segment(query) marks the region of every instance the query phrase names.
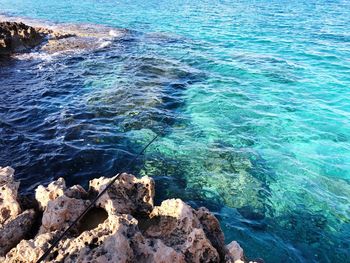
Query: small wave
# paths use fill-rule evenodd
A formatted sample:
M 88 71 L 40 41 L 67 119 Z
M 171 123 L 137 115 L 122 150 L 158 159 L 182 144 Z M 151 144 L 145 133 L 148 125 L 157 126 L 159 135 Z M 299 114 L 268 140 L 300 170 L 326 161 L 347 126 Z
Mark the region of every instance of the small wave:
M 52 61 L 54 57 L 58 56 L 61 53 L 57 52 L 51 54 L 44 52 L 31 52 L 29 53 L 23 53 L 15 54 L 14 57 L 19 60 L 29 60 L 36 59 L 46 61 Z
M 99 48 L 105 48 L 111 46 L 112 42 L 113 41 L 107 40 L 102 40 L 99 42 L 101 42 L 99 46 Z
M 121 37 L 124 33 L 120 31 L 112 30 L 110 30 L 108 34 L 110 34 L 108 35 L 115 38 L 116 37 Z

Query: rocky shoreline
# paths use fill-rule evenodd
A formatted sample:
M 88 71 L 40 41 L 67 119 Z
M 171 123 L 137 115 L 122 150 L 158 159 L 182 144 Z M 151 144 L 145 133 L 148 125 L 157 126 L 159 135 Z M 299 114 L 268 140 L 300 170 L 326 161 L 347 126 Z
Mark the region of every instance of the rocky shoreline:
M 179 199 L 171 199 L 163 201 L 160 206 L 155 206 L 153 202 L 155 191 L 153 179 L 146 176 L 139 179 L 132 175 L 123 173 L 112 187 L 99 199 L 97 203 L 57 246 L 52 252 L 46 262 L 199 262 L 249 262 L 244 256 L 243 251 L 237 242 L 233 241 L 226 246 L 224 242 L 224 236 L 217 219 L 205 208 L 194 209 Z M 0 262 L 36 262 L 53 241 L 68 227 L 90 203 L 94 197 L 106 187 L 110 179 L 102 177 L 90 181 L 88 191 L 78 185 L 67 187 L 62 177 L 45 187 L 41 185 L 36 188 L 35 197 L 31 198 L 20 196 L 18 192 L 19 182 L 14 181 L 14 170 L 9 167 L 0 168 Z
M 7 18 L 4 22 L 0 15 L 0 56 L 9 56 L 18 53 L 28 52 L 33 49 L 51 54 L 53 53 L 80 50 L 91 50 L 103 47 L 107 44 L 106 40 L 110 40 L 115 38 L 119 38 L 125 35 L 129 31 L 124 29 L 118 29 L 100 26 L 78 25 L 59 25 L 53 26 L 45 25 L 31 26 L 17 20 L 11 21 Z

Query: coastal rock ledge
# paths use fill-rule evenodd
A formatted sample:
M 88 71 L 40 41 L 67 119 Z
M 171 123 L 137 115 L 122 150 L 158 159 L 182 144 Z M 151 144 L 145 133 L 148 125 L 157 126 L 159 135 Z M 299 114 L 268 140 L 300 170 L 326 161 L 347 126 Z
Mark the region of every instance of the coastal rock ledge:
M 154 206 L 153 199 L 155 191 L 153 179 L 146 176 L 139 179 L 132 175 L 123 173 L 112 187 L 101 197 L 97 203 L 80 221 L 76 228 L 72 229 L 51 253 L 46 262 L 169 262 L 173 263 L 182 262 L 248 262 L 244 257 L 242 248 L 234 241 L 225 246 L 223 233 L 217 220 L 206 208 L 194 209 L 179 199 L 172 199 L 163 201 L 160 206 Z M 49 246 L 69 224 L 75 220 L 97 194 L 105 189 L 110 179 L 102 177 L 90 181 L 88 191 L 78 185 L 70 187 L 66 186 L 65 181 L 61 178 L 51 183 L 47 187 L 39 186 L 35 192 L 35 198 L 21 197 L 18 194 L 19 183 L 14 180 L 14 170 L 9 167 L 0 168 L 0 262 L 36 262 Z

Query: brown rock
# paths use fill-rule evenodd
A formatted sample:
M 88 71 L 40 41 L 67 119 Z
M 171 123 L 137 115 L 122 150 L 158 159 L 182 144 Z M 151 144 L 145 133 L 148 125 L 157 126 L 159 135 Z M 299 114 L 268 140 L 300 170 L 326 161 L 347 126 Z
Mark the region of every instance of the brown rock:
M 129 214 L 147 214 L 153 209 L 153 199 L 155 191 L 154 188 L 154 180 L 146 176 L 139 179 L 132 175 L 124 173 L 119 177 L 114 184 L 97 202 L 97 206 L 105 209 L 110 214 L 118 213 Z M 111 179 L 102 177 L 98 179 L 94 179 L 90 181 L 90 191 L 99 193 L 104 190 Z
M 21 208 L 17 200 L 17 198 L 19 183 L 14 180 L 14 170 L 10 167 L 3 167 L 5 168 L 0 167 L 0 227 L 8 221 L 13 219 L 21 213 Z
M 196 212 L 196 214 L 208 239 L 209 239 L 214 248 L 216 249 L 219 254 L 221 259 L 223 259 L 226 261 L 232 260 L 231 259 L 229 255 L 228 250 L 225 245 L 225 240 L 224 235 L 220 226 L 220 224 L 216 217 L 207 209 L 203 207 L 200 207 Z
M 34 240 L 33 239 L 27 240 L 23 240 L 14 248 L 8 252 L 4 258 L 0 258 L 0 262 L 9 263 L 35 263 L 46 250 L 49 246 L 52 241 L 57 237 L 56 233 L 47 233 L 36 236 Z
M 64 195 L 54 199 L 56 200 L 49 201 L 43 215 L 42 220 L 42 224 L 39 233 L 45 233 L 54 231 L 59 230 L 63 230 L 67 228 L 84 210 L 88 205 L 89 201 L 67 197 L 68 196 Z
M 40 34 L 35 28 L 29 26 L 22 23 L 14 22 L 0 22 L 0 54 L 8 54 L 25 50 L 33 47 L 41 43 L 44 39 L 44 35 Z
M 243 250 L 240 246 L 236 241 L 233 241 L 227 245 L 227 248 L 235 263 L 236 262 L 240 260 L 243 260 L 244 257 Z
M 134 175 L 122 174 L 111 188 L 101 198 L 97 204 L 96 210 L 105 213 L 105 217 L 94 217 L 92 212 L 88 221 L 89 228 L 81 219 L 82 226 L 68 233 L 59 243 L 50 254 L 46 262 L 119 262 L 123 263 L 140 262 L 152 263 L 217 262 L 237 263 L 245 261 L 242 248 L 235 242 L 231 242 L 226 249 L 224 242 L 224 237 L 217 219 L 205 207 L 195 210 L 179 199 L 164 200 L 160 206 L 153 207 L 154 181 L 148 177 L 137 179 Z M 31 217 L 23 216 L 33 212 L 27 211 L 19 216 L 24 218 L 10 221 L 6 225 L 9 231 L 0 238 L 0 252 L 2 248 L 3 255 L 11 249 L 2 259 L 0 253 L 0 262 L 13 263 L 36 262 L 49 246 L 68 225 L 79 216 L 91 200 L 94 196 L 105 188 L 111 179 L 100 178 L 90 181 L 90 193 L 89 197 L 82 187 L 78 186 L 67 188 L 63 179 L 59 179 L 46 187 L 37 187 L 36 198 L 44 210 L 40 232 L 32 239 L 19 241 L 30 227 L 30 223 L 26 226 L 22 225 Z M 19 228 L 22 234 L 11 235 L 15 228 Z M 5 240 L 16 240 L 6 247 Z M 14 173 L 8 169 L 6 175 Z
M 38 186 L 36 190 L 35 191 L 35 198 L 37 201 L 41 210 L 44 210 L 47 206 L 49 202 L 61 196 L 66 195 L 67 197 L 79 199 L 85 199 L 87 196 L 87 192 L 79 185 L 75 185 L 69 188 L 66 187 L 66 184 L 64 179 L 63 178 L 59 178 L 59 179 L 51 183 L 46 187 L 42 186 L 43 185 Z
M 19 215 L 14 219 L 0 228 L 0 256 L 4 256 L 9 250 L 17 245 L 21 240 L 25 238 L 31 229 L 35 218 L 35 214 L 34 210 L 27 210 Z
M 55 199 L 60 196 L 64 195 L 64 191 L 66 190 L 66 186 L 65 182 L 63 178 L 59 178 L 59 179 L 51 183 L 46 187 L 42 186 L 43 185 L 38 186 L 36 190 L 35 191 L 35 197 L 38 203 L 41 210 L 45 209 L 49 201 L 51 201 Z
M 161 206 L 155 207 L 150 216 L 153 223 L 145 232 L 145 237 L 157 238 L 163 241 L 167 246 L 172 247 L 176 250 L 184 254 L 187 262 L 220 262 L 220 256 L 207 237 L 200 222 L 192 208 L 179 199 L 170 199 L 162 202 Z

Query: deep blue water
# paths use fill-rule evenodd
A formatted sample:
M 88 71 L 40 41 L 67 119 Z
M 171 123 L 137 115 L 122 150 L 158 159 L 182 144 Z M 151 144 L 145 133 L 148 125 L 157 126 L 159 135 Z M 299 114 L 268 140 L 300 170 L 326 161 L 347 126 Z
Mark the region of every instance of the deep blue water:
M 265 1 L 217 1 L 153 1 L 126 1 L 92 0 L 86 1 L 0 0 L 0 13 L 42 20 L 52 23 L 85 23 L 131 29 L 122 38 L 114 39 L 110 45 L 92 52 L 82 52 L 52 57 L 35 53 L 27 59 L 22 57 L 0 62 L 0 166 L 11 165 L 16 169 L 22 190 L 30 192 L 38 185 L 62 176 L 70 183 L 86 184 L 89 179 L 99 176 L 112 176 L 158 132 L 162 135 L 129 171 L 139 175 L 150 174 L 157 182 L 157 202 L 165 198 L 180 197 L 194 206 L 205 205 L 219 217 L 227 242 L 238 240 L 249 258 L 263 257 L 267 262 L 349 262 L 350 250 L 350 1 Z

